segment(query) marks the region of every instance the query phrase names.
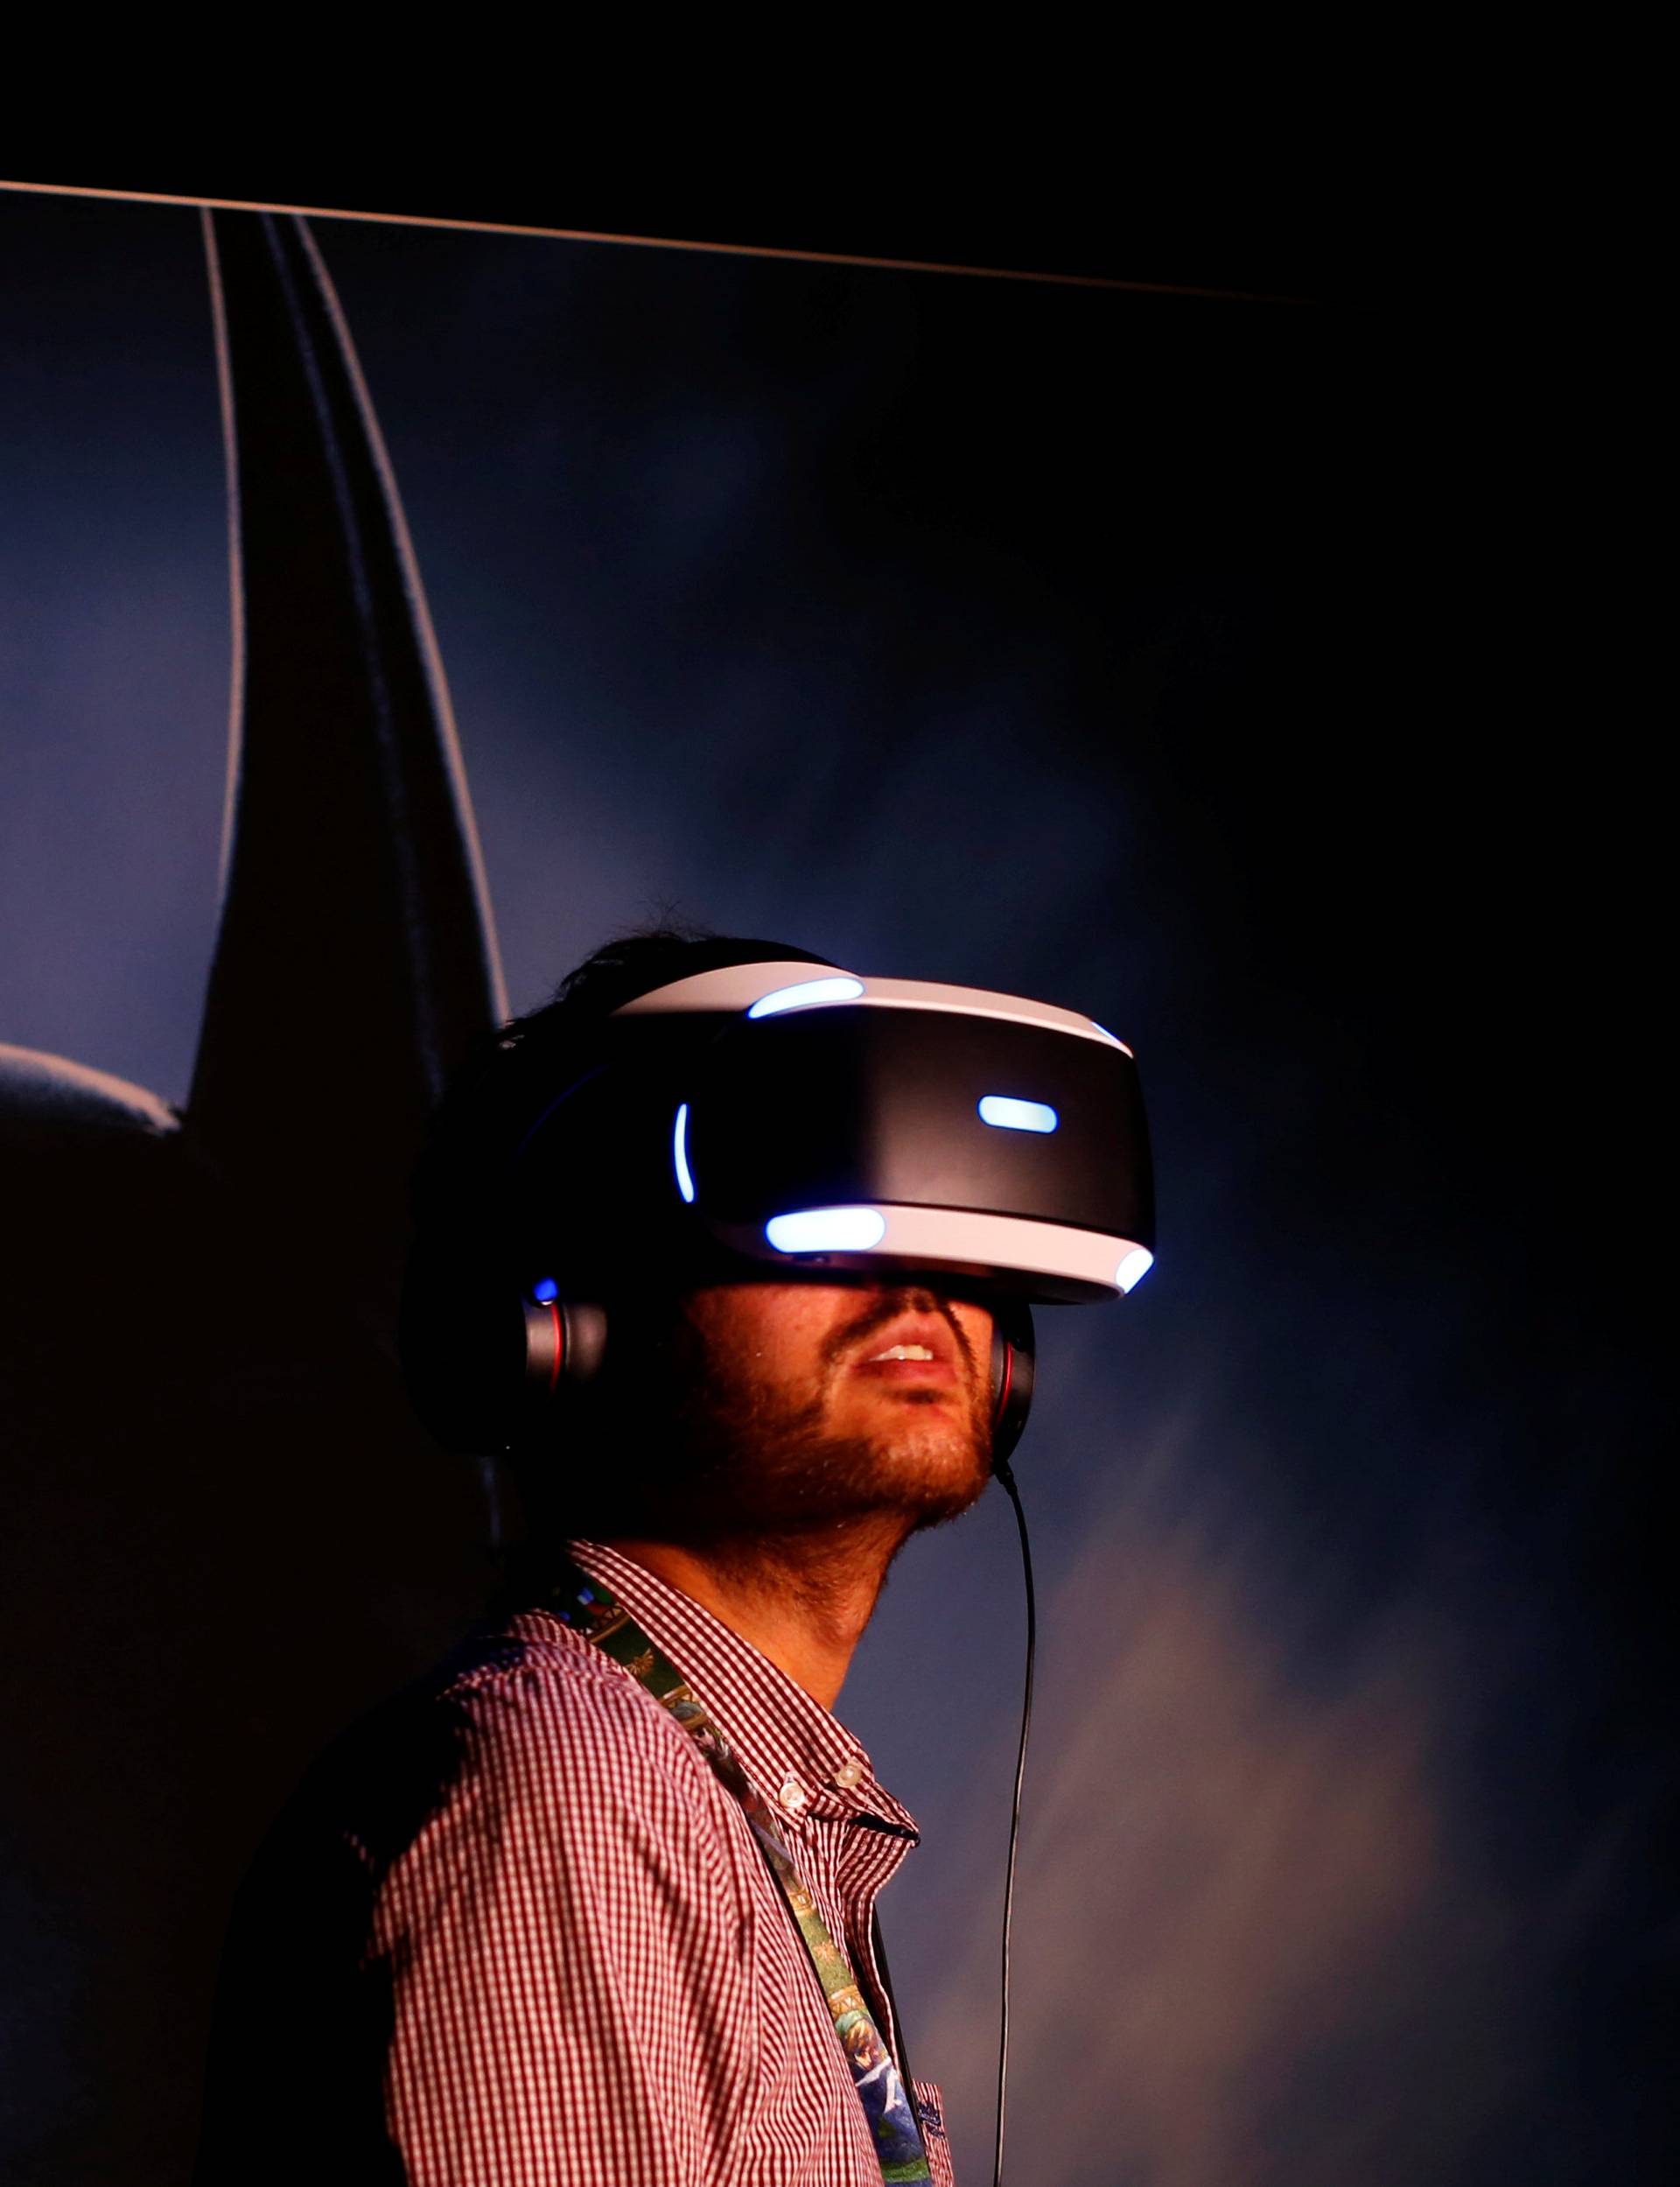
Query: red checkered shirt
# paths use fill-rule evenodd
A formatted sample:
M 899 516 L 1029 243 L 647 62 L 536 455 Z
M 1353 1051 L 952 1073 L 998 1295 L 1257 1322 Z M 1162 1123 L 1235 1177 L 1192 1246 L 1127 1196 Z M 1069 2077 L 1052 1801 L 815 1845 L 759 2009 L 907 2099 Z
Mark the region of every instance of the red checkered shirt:
M 444 2187 L 880 2187 L 879 2161 L 808 1955 L 740 1810 L 680 1725 L 625 1670 L 545 1611 L 528 1610 L 455 1659 L 444 1679 L 388 1709 L 318 1771 L 248 1883 L 231 1940 L 211 2074 L 201 2183 L 279 2177 L 308 2151 L 310 2172 Z M 683 1673 L 760 1789 L 776 1804 L 802 1871 L 901 2062 L 904 2049 L 871 1933 L 874 1899 L 917 1838 L 912 1818 L 879 1784 L 860 1743 L 783 1672 L 692 1600 L 608 1548 L 574 1542 L 574 1560 L 610 1590 Z M 950 2187 L 950 2161 L 937 2087 L 914 2084 L 934 2180 Z

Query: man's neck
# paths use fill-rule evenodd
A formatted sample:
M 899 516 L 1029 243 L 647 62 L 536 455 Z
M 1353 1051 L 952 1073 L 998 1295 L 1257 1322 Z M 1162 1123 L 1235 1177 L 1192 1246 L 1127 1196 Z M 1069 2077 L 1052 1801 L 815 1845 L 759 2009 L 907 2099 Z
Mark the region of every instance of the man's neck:
M 607 1545 L 688 1595 L 780 1668 L 824 1707 L 834 1707 L 854 1651 L 872 1612 L 889 1565 L 908 1531 L 901 1515 L 888 1514 L 809 1533 L 698 1542 L 614 1535 Z

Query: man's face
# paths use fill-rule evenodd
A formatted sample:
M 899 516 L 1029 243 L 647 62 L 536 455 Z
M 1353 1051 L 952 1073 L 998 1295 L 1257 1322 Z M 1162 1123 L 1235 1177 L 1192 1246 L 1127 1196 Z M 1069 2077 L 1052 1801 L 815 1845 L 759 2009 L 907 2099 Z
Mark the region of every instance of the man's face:
M 669 1360 L 674 1383 L 668 1394 L 689 1476 L 724 1525 L 755 1520 L 766 1527 L 822 1525 L 871 1513 L 900 1515 L 906 1532 L 956 1515 L 976 1500 L 990 1474 L 990 1314 L 921 1286 L 747 1283 L 701 1287 L 681 1299 Z

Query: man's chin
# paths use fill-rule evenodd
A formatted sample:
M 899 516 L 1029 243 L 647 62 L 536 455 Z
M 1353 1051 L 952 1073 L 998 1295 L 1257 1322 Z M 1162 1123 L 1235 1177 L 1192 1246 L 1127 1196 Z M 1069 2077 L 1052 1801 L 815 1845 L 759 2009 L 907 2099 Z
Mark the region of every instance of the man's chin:
M 924 1433 L 870 1438 L 870 1462 L 865 1469 L 878 1488 L 880 1507 L 899 1509 L 919 1528 L 939 1524 L 967 1511 L 984 1492 L 990 1475 L 990 1450 L 953 1425 L 941 1431 L 931 1426 Z
M 765 1462 L 766 1453 L 756 1454 L 757 1462 L 710 1476 L 708 1504 L 717 1517 L 727 1510 L 746 1527 L 826 1529 L 864 1521 L 897 1521 L 900 1537 L 958 1517 L 977 1500 L 990 1479 L 990 1454 L 954 1426 L 930 1426 L 920 1433 L 806 1436 L 795 1450 L 778 1454 L 780 1462 Z
M 746 1402 L 711 1388 L 695 1393 L 683 1409 L 680 1433 L 665 1447 L 657 1494 L 688 1507 L 697 1524 L 718 1529 L 803 1529 L 897 1517 L 905 1534 L 943 1522 L 968 1510 L 983 1493 L 990 1475 L 990 1426 L 973 1405 L 947 1392 L 895 1392 L 892 1398 L 826 1394 L 805 1407 L 783 1410 L 753 1394 Z
M 923 1525 L 967 1510 L 984 1490 L 990 1474 L 990 1426 L 963 1397 L 948 1391 L 912 1388 L 879 1394 L 872 1391 L 833 1408 L 830 1412 L 830 1448 L 850 1447 L 856 1454 L 850 1469 L 859 1482 L 866 1480 L 878 1491 L 882 1506 L 899 1505 Z

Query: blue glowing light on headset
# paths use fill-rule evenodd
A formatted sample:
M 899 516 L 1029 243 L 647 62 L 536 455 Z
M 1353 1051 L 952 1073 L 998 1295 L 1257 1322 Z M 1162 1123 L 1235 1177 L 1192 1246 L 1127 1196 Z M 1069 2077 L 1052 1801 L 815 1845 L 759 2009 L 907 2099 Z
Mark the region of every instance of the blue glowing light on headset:
M 695 1189 L 687 1156 L 687 1131 L 690 1104 L 683 1103 L 677 1109 L 675 1124 L 673 1144 L 673 1160 L 679 1190 L 684 1202 L 691 1203 L 695 1197 Z
M 886 1217 L 876 1209 L 853 1206 L 821 1209 L 794 1212 L 774 1217 L 765 1224 L 766 1239 L 777 1251 L 788 1254 L 866 1250 L 878 1244 L 887 1230 Z
M 990 1094 L 978 1100 L 978 1114 L 986 1125 L 999 1128 L 1046 1134 L 1057 1131 L 1059 1118 L 1056 1110 L 1046 1103 Z
M 543 1278 L 534 1284 L 532 1295 L 539 1304 L 550 1304 L 557 1298 L 559 1287 L 556 1281 L 550 1278 Z
M 804 1006 L 850 1000 L 864 992 L 863 982 L 849 976 L 838 976 L 801 983 L 771 992 L 758 999 L 746 1011 L 748 1019 L 756 1019 Z

